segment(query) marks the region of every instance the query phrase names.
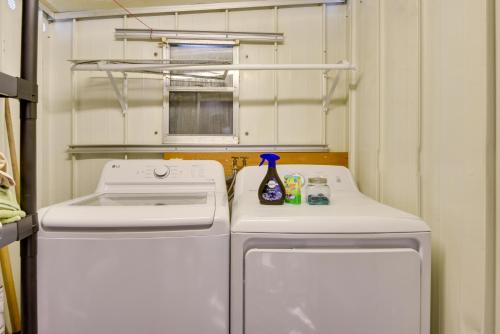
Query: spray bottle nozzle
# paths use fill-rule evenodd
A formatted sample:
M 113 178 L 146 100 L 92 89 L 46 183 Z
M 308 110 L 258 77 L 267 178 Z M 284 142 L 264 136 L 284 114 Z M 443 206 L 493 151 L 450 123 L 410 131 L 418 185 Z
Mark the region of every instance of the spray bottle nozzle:
M 268 163 L 268 164 L 270 168 L 276 167 L 276 161 L 280 159 L 280 156 L 275 154 L 270 153 L 260 155 L 261 159 L 262 158 L 261 164 L 260 162 L 259 166 L 262 166 L 267 159 Z

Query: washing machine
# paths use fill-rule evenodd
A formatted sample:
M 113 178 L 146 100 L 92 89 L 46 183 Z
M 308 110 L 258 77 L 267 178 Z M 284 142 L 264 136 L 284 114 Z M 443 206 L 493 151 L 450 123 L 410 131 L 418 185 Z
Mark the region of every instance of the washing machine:
M 229 214 L 223 166 L 216 162 L 171 160 L 116 160 L 106 164 L 94 194 L 43 209 L 39 212 L 40 226 L 38 241 L 38 318 L 40 334 L 118 334 L 159 333 L 186 334 L 200 333 L 211 334 L 227 334 L 229 330 Z
M 247 167 L 238 174 L 232 210 L 231 233 L 231 334 L 428 334 L 430 323 L 430 259 L 431 251 L 429 227 L 419 218 L 376 202 L 359 192 L 348 169 L 334 166 L 282 165 L 277 168 L 282 180 L 284 175 L 299 173 L 306 179 L 319 176 L 327 178 L 332 193 L 330 206 L 299 205 L 265 206 L 259 204 L 257 191 L 266 171 L 265 167 Z

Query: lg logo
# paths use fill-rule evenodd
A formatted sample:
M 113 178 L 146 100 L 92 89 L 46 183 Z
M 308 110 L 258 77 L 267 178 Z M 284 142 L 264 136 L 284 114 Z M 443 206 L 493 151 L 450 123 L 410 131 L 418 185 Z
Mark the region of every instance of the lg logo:
M 118 164 L 114 164 L 113 163 L 112 168 L 120 168 L 120 165 Z

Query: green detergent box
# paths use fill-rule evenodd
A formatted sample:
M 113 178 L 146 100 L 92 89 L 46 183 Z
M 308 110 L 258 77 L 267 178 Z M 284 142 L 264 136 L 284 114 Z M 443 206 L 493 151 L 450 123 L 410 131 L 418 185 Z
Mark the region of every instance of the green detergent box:
M 287 175 L 284 178 L 285 193 L 286 193 L 285 199 L 285 203 L 298 205 L 301 204 L 301 189 L 304 183 L 304 179 L 301 175 L 297 174 Z

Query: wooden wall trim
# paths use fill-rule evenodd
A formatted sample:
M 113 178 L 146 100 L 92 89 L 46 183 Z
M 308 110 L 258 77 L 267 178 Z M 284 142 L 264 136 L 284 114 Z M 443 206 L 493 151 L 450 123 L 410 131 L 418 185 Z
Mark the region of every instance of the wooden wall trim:
M 261 161 L 260 156 L 261 153 L 251 152 L 215 152 L 209 153 L 205 152 L 195 153 L 186 153 L 171 152 L 167 153 L 164 153 L 164 159 L 202 160 L 214 160 L 218 161 L 223 165 L 227 176 L 231 175 L 233 157 L 239 157 L 238 163 L 241 168 L 244 161 L 240 158 L 247 157 L 247 164 L 250 166 L 258 165 Z M 326 165 L 338 165 L 348 167 L 348 152 L 325 152 L 319 153 L 307 152 L 303 153 L 283 152 L 278 154 L 281 158 L 278 162 L 278 164 L 303 164 Z

